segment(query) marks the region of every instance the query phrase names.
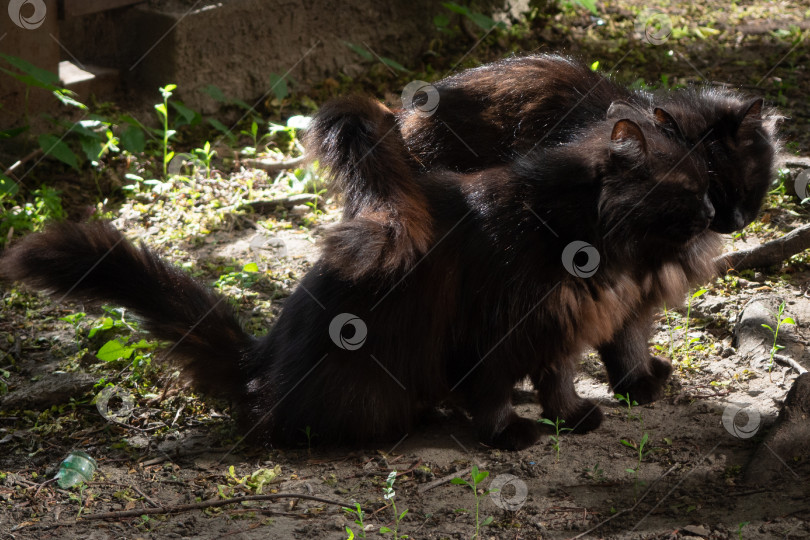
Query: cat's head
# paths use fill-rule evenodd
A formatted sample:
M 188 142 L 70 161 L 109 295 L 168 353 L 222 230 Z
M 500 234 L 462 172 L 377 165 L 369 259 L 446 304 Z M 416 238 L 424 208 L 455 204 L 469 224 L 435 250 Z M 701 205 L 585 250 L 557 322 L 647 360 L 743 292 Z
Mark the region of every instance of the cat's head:
M 673 144 L 671 137 L 662 130 L 637 117 L 634 119 L 609 120 L 609 155 L 603 179 L 599 205 L 600 226 L 606 239 L 611 241 L 620 240 L 641 253 L 664 250 L 684 244 L 707 229 L 715 216 L 715 210 L 707 194 L 709 182 L 706 166 L 700 153 L 692 151 L 679 144 Z
M 728 233 L 741 229 L 755 219 L 770 184 L 777 145 L 775 131 L 778 116 L 764 108 L 762 99 L 744 99 L 730 92 L 713 89 L 676 91 L 653 113 L 657 124 L 673 135 L 673 140 L 681 140 L 684 146 L 690 148 L 699 146 L 704 157 L 709 175 L 709 195 L 716 212 L 711 229 L 717 232 Z

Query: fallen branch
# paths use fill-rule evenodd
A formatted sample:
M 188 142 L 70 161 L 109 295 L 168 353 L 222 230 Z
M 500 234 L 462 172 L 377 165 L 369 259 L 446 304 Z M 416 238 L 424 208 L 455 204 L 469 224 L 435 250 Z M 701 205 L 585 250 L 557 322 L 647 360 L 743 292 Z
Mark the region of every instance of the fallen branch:
M 767 267 L 776 265 L 796 254 L 810 248 L 810 224 L 806 224 L 795 229 L 783 237 L 773 240 L 752 248 L 725 254 L 714 260 L 720 268 L 739 270 Z
M 287 197 L 272 199 L 264 199 L 247 202 L 241 205 L 241 208 L 249 208 L 258 213 L 270 213 L 275 211 L 279 206 L 289 210 L 298 205 L 305 205 L 311 203 L 317 203 L 319 206 L 323 204 L 323 197 L 315 194 L 304 193 L 302 194 L 294 195 Z
M 298 168 L 301 165 L 306 161 L 307 157 L 302 155 L 296 158 L 284 161 L 273 161 L 265 159 L 251 158 L 247 158 L 241 161 L 245 166 L 270 172 L 277 172 L 282 170 Z
M 470 467 L 455 472 L 451 474 L 426 484 L 418 488 L 418 492 L 422 493 L 446 483 L 451 482 L 454 478 L 463 476 L 470 472 L 472 468 Z
M 290 498 L 310 500 L 338 506 L 352 508 L 352 503 L 331 500 L 311 495 L 287 493 L 245 496 L 231 499 L 210 499 L 206 501 L 181 505 L 108 512 L 82 515 L 81 520 L 100 520 L 136 517 L 147 514 L 160 514 L 179 513 L 193 510 L 211 508 L 251 501 L 257 501 L 272 500 L 284 498 Z
M 786 366 L 794 369 L 800 375 L 809 371 L 806 369 L 797 362 L 791 358 L 784 355 L 775 354 L 773 358 L 776 362 Z

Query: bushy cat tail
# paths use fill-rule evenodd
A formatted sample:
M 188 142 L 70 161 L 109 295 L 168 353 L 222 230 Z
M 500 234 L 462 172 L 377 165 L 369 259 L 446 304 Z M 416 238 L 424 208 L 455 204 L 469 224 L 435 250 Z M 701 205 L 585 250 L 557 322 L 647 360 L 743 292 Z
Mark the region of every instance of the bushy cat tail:
M 174 342 L 169 352 L 200 391 L 237 399 L 243 382 L 240 366 L 242 355 L 253 344 L 253 338 L 244 332 L 224 297 L 201 285 L 184 272 L 164 261 L 144 246 L 137 248 L 108 222 L 94 222 L 85 224 L 63 223 L 51 225 L 42 233 L 29 235 L 10 248 L 0 260 L 0 275 L 39 290 L 44 290 L 60 300 L 65 300 L 107 303 L 126 308 L 143 319 L 143 326 L 158 339 Z
M 334 100 L 324 105 L 314 117 L 306 133 L 305 141 L 308 156 L 317 160 L 330 177 L 332 190 L 344 199 L 344 220 L 326 237 L 324 258 L 349 278 L 356 279 L 375 272 L 388 273 L 415 263 L 428 250 L 432 237 L 432 222 L 427 200 L 419 184 L 419 175 L 404 142 L 394 112 L 371 98 L 351 96 Z

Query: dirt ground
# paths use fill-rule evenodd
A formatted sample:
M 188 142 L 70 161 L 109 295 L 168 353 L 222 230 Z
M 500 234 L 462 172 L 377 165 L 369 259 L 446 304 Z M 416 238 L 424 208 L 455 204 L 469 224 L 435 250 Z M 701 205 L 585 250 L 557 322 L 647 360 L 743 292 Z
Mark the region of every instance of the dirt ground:
M 360 504 L 365 510 L 365 537 L 384 537 L 381 527 L 395 528 L 394 510 L 384 491 L 389 473 L 398 471 L 393 486 L 397 513 L 407 510 L 397 534 L 419 539 L 471 539 L 481 522 L 480 538 L 515 539 L 550 538 L 697 538 L 730 539 L 810 538 L 810 445 L 788 457 L 767 451 L 767 437 L 798 372 L 743 345 L 758 341 L 766 352 L 772 346 L 758 319 L 746 326 L 742 316 L 757 304 L 774 318 L 780 304 L 795 323 L 780 326 L 779 353 L 810 370 L 810 269 L 806 252 L 776 267 L 719 277 L 685 307 L 660 313 L 650 350 L 672 359 L 675 370 L 664 399 L 642 407 L 628 407 L 611 396 L 598 355 L 583 355 L 577 387 L 582 395 L 599 401 L 606 417 L 600 429 L 586 435 L 550 434 L 534 447 L 517 453 L 491 449 L 477 442 L 469 418 L 449 405 L 434 412 L 419 428 L 397 440 L 361 449 L 319 449 L 315 433 L 310 448 L 268 449 L 245 445 L 230 419 L 228 403 L 196 395 L 160 362 L 162 350 L 149 351 L 145 365 L 101 361 L 94 355 L 108 337 L 141 335 L 121 325 L 90 337 L 90 328 L 109 313 L 89 306 L 60 305 L 5 283 L 0 285 L 0 381 L 8 386 L 0 411 L 0 538 L 312 538 L 341 539 L 362 537 L 361 528 L 342 507 Z M 340 207 L 330 200 L 317 212 L 306 206 L 254 214 L 241 211 L 238 201 L 254 197 L 285 197 L 288 193 L 263 172 L 224 169 L 219 180 L 200 180 L 191 186 L 179 182 L 163 194 L 143 193 L 113 207 L 100 206 L 130 238 L 141 240 L 230 296 L 252 333 L 266 332 L 301 276 L 317 258 L 322 232 L 339 218 Z M 700 13 L 700 6 L 679 4 L 668 7 L 676 25 L 710 36 L 689 45 L 640 52 L 634 48 L 618 69 L 622 80 L 659 81 L 659 73 L 671 74 L 666 84 L 705 81 L 731 83 L 753 93 L 762 92 L 789 117 L 782 130 L 788 152 L 808 156 L 808 48 L 791 25 L 806 19 L 810 4 L 739 2 L 732 8 Z M 727 252 L 779 237 L 807 220 L 808 213 L 789 192 L 801 166 L 793 166 L 770 195 L 760 217 L 743 234 L 725 237 Z M 583 15 L 565 39 L 568 48 L 584 55 L 593 54 L 581 38 L 599 39 L 600 28 L 633 19 L 623 11 L 639 6 L 605 4 L 605 20 Z M 98 460 L 97 475 L 82 488 L 61 489 L 52 480 L 61 460 L 78 448 Z M 543 416 L 528 383 L 514 389 L 518 412 L 529 419 Z M 107 382 L 133 399 L 131 411 L 114 398 L 106 410 L 95 401 Z M 469 480 L 473 465 L 490 474 L 480 484 L 477 499 L 468 486 L 450 483 L 455 476 Z M 720 44 L 704 28 L 740 28 L 738 48 L 719 45 L 738 39 L 729 30 Z M 617 62 L 627 50 L 602 46 L 599 58 Z M 764 465 L 772 472 L 754 482 L 750 473 Z M 316 499 L 256 497 L 292 493 Z M 59 320 L 77 312 L 87 313 L 81 322 Z M 248 263 L 257 263 L 258 273 L 239 273 Z M 102 519 L 105 512 L 129 512 Z

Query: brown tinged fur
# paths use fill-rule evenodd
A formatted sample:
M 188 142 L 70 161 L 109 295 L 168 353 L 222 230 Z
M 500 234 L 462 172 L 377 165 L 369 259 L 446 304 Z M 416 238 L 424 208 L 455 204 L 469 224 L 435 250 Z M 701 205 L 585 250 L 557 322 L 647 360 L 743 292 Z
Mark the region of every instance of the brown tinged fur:
M 253 345 L 253 339 L 244 332 L 236 320 L 227 300 L 210 289 L 199 284 L 186 273 L 162 260 L 147 248 L 137 249 L 116 229 L 106 222 L 96 222 L 83 225 L 64 223 L 51 225 L 44 233 L 31 235 L 7 250 L 0 262 L 0 276 L 46 291 L 57 298 L 90 303 L 112 303 L 126 307 L 144 320 L 144 327 L 159 339 L 174 342 L 171 353 L 200 390 L 219 396 L 238 398 L 245 384 L 234 367 L 238 363 L 243 352 Z
M 412 265 L 426 252 L 431 241 L 432 219 L 427 210 L 428 204 L 418 184 L 414 180 L 415 170 L 411 159 L 404 145 L 393 113 L 383 105 L 371 99 L 356 96 L 332 101 L 323 106 L 312 120 L 305 137 L 308 155 L 319 161 L 331 177 L 330 188 L 344 199 L 344 221 L 334 227 L 325 239 L 329 261 L 333 267 L 340 268 L 347 279 L 356 280 L 371 273 L 390 274 L 398 269 Z
M 690 280 L 702 278 L 701 256 L 715 251 L 716 235 L 706 230 L 714 211 L 705 196 L 708 182 L 699 157 L 670 142 L 666 134 L 628 119 L 592 124 L 569 143 L 534 153 L 513 164 L 470 174 L 435 172 L 415 178 L 426 197 L 434 241 L 419 264 L 392 272 L 380 270 L 376 251 L 364 251 L 365 234 L 347 235 L 361 261 L 333 257 L 331 245 L 289 298 L 270 333 L 257 341 L 246 336 L 220 298 L 144 249 L 136 249 L 108 224 L 61 225 L 21 240 L 0 262 L 0 272 L 35 287 L 74 299 L 115 302 L 140 314 L 157 336 L 175 341 L 175 350 L 184 354 L 194 382 L 208 391 L 219 391 L 232 399 L 243 431 L 264 444 L 292 444 L 302 441 L 306 429 L 321 443 L 363 444 L 371 441 L 398 440 L 411 430 L 420 413 L 453 393 L 463 401 L 483 442 L 507 449 L 524 449 L 541 436 L 536 420 L 518 417 L 510 401 L 514 384 L 529 375 L 535 382 L 545 415 L 581 432 L 596 428 L 602 420 L 597 405 L 577 395 L 573 385 L 577 357 L 589 345 L 605 349 L 621 333 L 639 325 L 641 336 L 648 328 L 644 310 L 652 304 L 682 297 Z M 650 358 L 648 351 L 627 361 L 622 351 L 635 352 L 621 341 L 605 361 L 613 388 L 628 388 L 633 399 L 657 396 L 671 369 L 667 362 Z M 588 277 L 574 275 L 563 258 L 573 241 L 588 242 L 601 256 L 597 271 Z M 363 277 L 347 279 L 351 271 L 333 261 L 369 268 Z M 361 231 L 370 224 L 355 216 L 342 222 Z M 647 342 L 633 336 L 630 345 Z

